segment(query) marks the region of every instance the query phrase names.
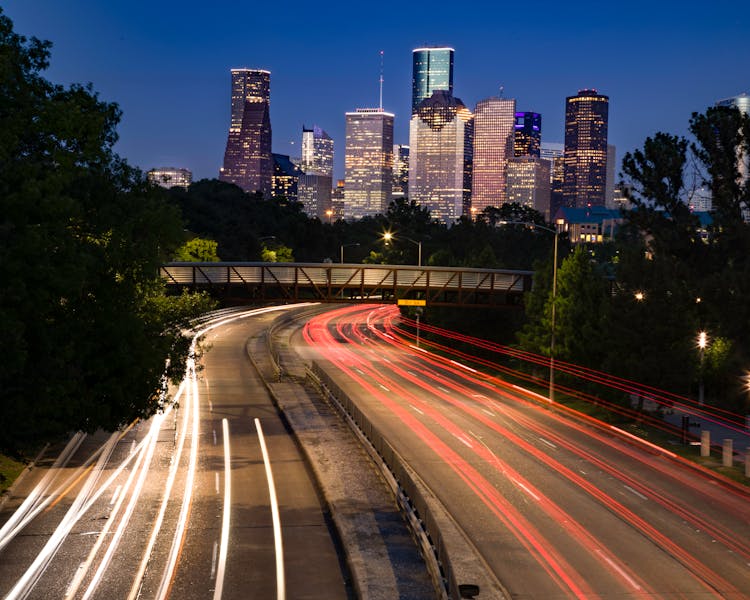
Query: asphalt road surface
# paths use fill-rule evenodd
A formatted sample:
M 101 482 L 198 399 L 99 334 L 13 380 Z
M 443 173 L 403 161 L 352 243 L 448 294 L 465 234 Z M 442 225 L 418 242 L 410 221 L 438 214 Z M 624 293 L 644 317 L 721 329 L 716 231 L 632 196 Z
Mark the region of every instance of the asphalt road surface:
M 315 360 L 368 417 L 437 496 L 475 546 L 480 558 L 503 585 L 507 597 L 543 599 L 703 598 L 750 598 L 750 495 L 747 491 L 613 430 L 569 417 L 532 393 L 482 374 L 462 362 L 437 356 L 397 338 L 390 326 L 397 314 L 396 307 L 357 306 L 326 313 L 308 322 L 298 349 L 308 360 Z

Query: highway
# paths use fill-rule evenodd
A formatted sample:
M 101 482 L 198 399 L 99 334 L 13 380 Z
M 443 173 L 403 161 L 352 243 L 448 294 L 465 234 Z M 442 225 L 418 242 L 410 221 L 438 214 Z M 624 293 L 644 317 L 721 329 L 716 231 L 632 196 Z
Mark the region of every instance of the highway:
M 294 436 L 248 357 L 248 344 L 265 332 L 284 307 L 229 313 L 201 326 L 195 341 L 201 359 L 192 362 L 176 394 L 177 405 L 161 414 L 112 434 L 77 434 L 59 448 L 49 449 L 13 489 L 0 511 L 0 596 L 7 598 L 108 598 L 342 599 L 353 598 L 356 592 L 322 494 Z M 362 502 L 363 515 L 370 506 Z M 373 546 L 377 546 L 377 536 L 371 536 Z
M 655 449 L 555 410 L 533 393 L 485 375 L 456 360 L 442 358 L 397 337 L 392 328 L 398 311 L 395 307 L 359 306 L 328 312 L 309 320 L 299 341 L 300 353 L 317 363 L 357 405 L 438 498 L 472 542 L 480 558 L 510 598 L 612 598 L 750 598 L 750 496 L 747 489 L 729 483 Z

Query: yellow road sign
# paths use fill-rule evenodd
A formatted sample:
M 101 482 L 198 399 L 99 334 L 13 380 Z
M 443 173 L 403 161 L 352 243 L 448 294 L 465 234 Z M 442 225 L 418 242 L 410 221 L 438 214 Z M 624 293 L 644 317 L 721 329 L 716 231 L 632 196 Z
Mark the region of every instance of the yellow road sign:
M 401 298 L 397 302 L 399 306 L 426 306 L 426 300 L 422 299 L 405 299 Z

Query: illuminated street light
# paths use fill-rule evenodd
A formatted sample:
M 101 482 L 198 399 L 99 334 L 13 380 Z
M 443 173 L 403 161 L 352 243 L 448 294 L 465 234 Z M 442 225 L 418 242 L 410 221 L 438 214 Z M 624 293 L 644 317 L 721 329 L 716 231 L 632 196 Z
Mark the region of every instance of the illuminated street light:
M 559 230 L 555 229 L 532 222 L 520 221 L 498 221 L 498 224 L 517 225 L 521 225 L 547 231 L 554 235 L 553 267 L 552 298 L 551 321 L 550 352 L 549 391 L 549 401 L 554 403 L 554 366 L 555 344 L 556 320 L 557 271 Z
M 399 236 L 399 239 L 403 239 L 413 243 L 418 246 L 418 266 L 422 265 L 422 241 L 417 241 L 405 236 Z M 396 241 L 395 236 L 390 232 L 385 232 L 383 235 L 383 240 L 387 243 L 392 241 Z
M 704 391 L 703 370 L 705 349 L 708 343 L 706 331 L 700 331 L 698 335 L 697 342 L 699 350 L 700 361 L 699 370 L 699 405 L 704 405 Z
M 637 291 L 634 295 L 636 301 L 641 302 L 645 299 L 645 294 L 641 291 Z

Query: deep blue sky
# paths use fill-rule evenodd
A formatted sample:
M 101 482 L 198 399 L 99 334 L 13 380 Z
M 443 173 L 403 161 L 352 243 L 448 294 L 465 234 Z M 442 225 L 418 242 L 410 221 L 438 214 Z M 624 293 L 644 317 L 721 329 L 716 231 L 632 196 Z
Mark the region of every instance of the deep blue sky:
M 435 1 L 327 2 L 206 0 L 0 0 L 0 5 L 20 34 L 53 41 L 52 62 L 46 76 L 57 83 L 91 82 L 104 100 L 117 102 L 124 112 L 117 152 L 144 170 L 157 166 L 190 167 L 196 179 L 216 176 L 223 158 L 230 113 L 230 68 L 239 67 L 271 69 L 271 112 L 274 152 L 298 155 L 302 125 L 319 124 L 336 140 L 336 177 L 343 178 L 345 111 L 377 106 L 381 49 L 385 60 L 384 109 L 396 113 L 396 143 L 407 143 L 411 87 L 411 49 L 425 45 L 449 45 L 456 49 L 454 92 L 472 111 L 477 101 L 498 93 L 502 84 L 505 97 L 517 99 L 517 108 L 543 114 L 543 141 L 562 142 L 565 97 L 590 86 L 610 96 L 609 141 L 617 146 L 618 165 L 625 152 L 641 146 L 646 137 L 660 131 L 683 134 L 692 111 L 701 111 L 719 99 L 750 91 L 750 3 L 746 0 L 591 2 L 497 2 Z

